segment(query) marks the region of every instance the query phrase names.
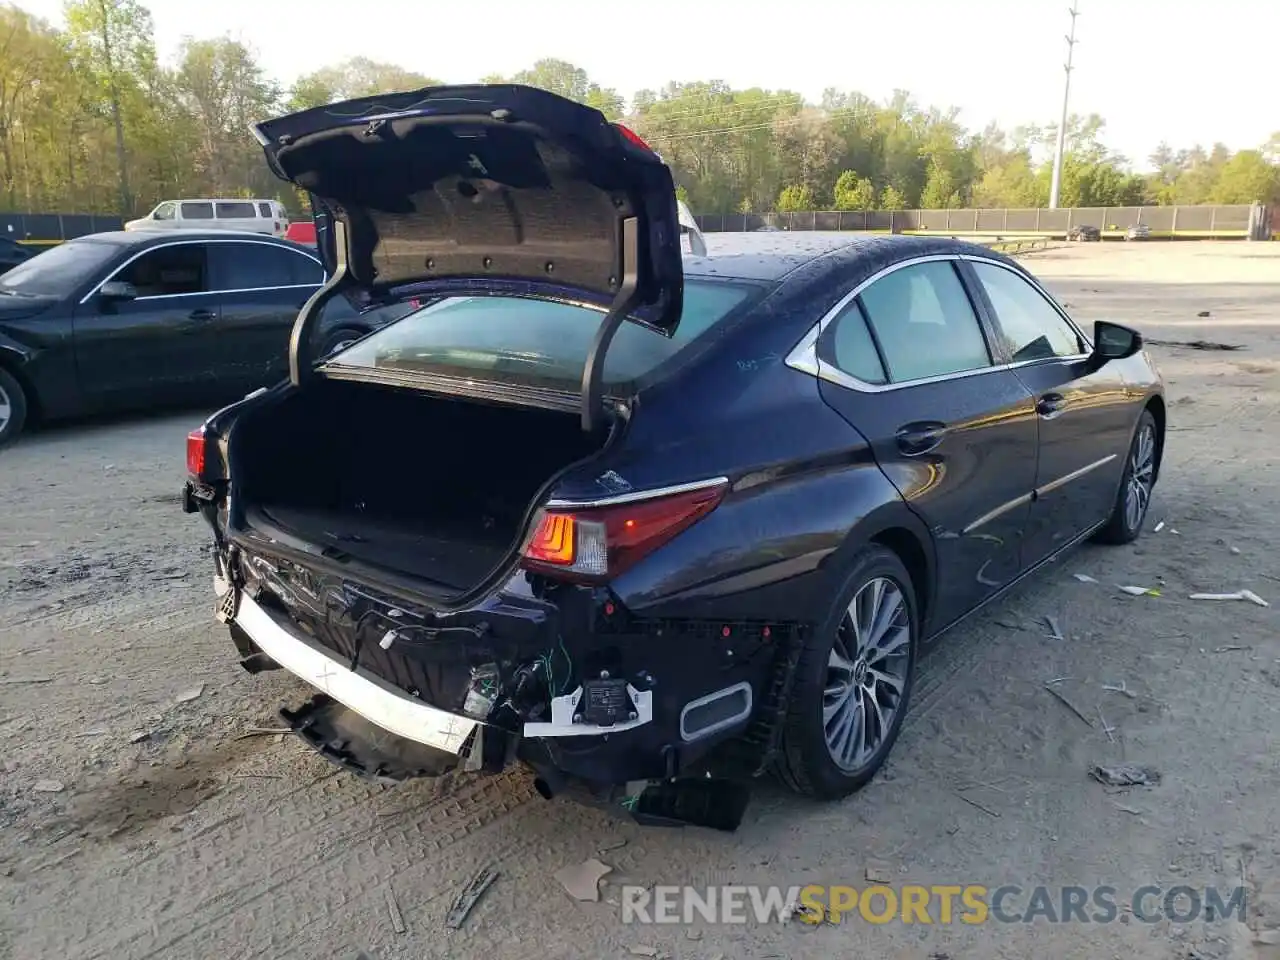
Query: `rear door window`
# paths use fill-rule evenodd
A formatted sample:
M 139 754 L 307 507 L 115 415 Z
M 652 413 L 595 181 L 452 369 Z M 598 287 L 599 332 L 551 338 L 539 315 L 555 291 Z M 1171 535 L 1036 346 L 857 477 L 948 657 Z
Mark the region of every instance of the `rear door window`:
M 217 219 L 256 219 L 255 205 L 251 202 L 220 202 L 215 205 Z
M 209 202 L 182 202 L 181 207 L 182 220 L 209 220 L 214 219 L 213 204 Z
M 598 310 L 564 303 L 511 297 L 451 297 L 430 305 L 373 334 L 340 355 L 336 363 L 346 367 L 476 373 L 499 379 L 527 379 L 579 386 L 584 365 L 602 315 Z M 674 336 L 669 338 L 633 323 L 623 323 L 605 357 L 604 380 L 606 384 L 632 383 L 647 378 L 653 371 L 755 301 L 764 288 L 750 283 L 686 278 L 682 319 Z
M 859 297 L 884 360 L 890 381 L 899 383 L 976 370 L 992 365 L 992 360 L 981 325 L 952 263 L 948 261 L 931 261 L 911 265 L 894 271 L 871 284 Z
M 210 290 L 206 245 L 198 242 L 163 247 L 146 252 L 124 268 L 112 279 L 129 283 L 135 287 L 138 298 L 206 293 Z
M 299 253 L 269 244 L 232 242 L 215 244 L 218 266 L 217 275 L 217 288 L 224 291 L 280 288 L 312 284 L 318 285 L 323 282 L 323 270 L 316 261 Z
M 273 216 L 270 204 L 267 202 L 259 202 L 256 206 L 261 217 L 269 219 Z

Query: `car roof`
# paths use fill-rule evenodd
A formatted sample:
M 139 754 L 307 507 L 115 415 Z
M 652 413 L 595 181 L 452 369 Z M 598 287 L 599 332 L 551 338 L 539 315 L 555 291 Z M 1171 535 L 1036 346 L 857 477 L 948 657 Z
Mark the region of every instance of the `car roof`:
M 951 238 L 872 233 L 786 231 L 782 232 L 714 233 L 705 234 L 708 250 L 707 257 L 685 257 L 685 275 L 691 277 L 714 277 L 779 282 L 801 268 L 824 259 L 830 262 L 832 269 L 843 271 L 864 262 L 883 261 L 884 265 L 917 256 L 955 254 L 979 255 L 1001 260 L 1008 259 L 988 248 Z
M 199 241 L 252 240 L 305 251 L 314 257 L 314 251 L 306 247 L 265 234 L 253 231 L 217 229 L 211 230 L 185 229 L 161 229 L 157 230 L 123 231 L 109 231 L 81 236 L 67 242 L 90 242 L 109 243 L 121 246 L 144 246 L 180 240 Z

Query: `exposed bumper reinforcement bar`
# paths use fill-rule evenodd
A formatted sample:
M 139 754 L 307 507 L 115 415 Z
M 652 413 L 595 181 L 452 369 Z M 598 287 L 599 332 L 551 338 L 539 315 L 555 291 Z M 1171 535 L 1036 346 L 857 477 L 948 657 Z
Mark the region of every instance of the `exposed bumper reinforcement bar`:
M 480 725 L 476 720 L 449 713 L 409 697 L 390 684 L 359 667 L 354 671 L 320 645 L 289 630 L 244 592 L 240 592 L 234 620 L 263 652 L 282 667 L 378 726 L 401 737 L 456 755 L 462 756 L 472 735 Z

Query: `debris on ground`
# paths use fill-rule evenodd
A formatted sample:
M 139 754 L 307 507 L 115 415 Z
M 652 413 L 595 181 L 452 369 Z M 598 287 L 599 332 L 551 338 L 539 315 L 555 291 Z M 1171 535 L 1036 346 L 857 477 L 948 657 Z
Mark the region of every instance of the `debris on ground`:
M 460 929 L 468 916 L 485 892 L 498 877 L 498 872 L 486 867 L 476 874 L 454 901 L 446 917 L 446 926 L 451 929 Z
M 7 678 L 0 678 L 0 684 L 10 685 L 31 684 L 40 684 L 52 682 L 52 677 L 43 677 Z
M 1197 317 L 1202 318 L 1207 318 L 1211 317 L 1211 312 L 1208 310 L 1202 310 L 1197 313 Z
M 882 865 L 868 865 L 863 873 L 867 883 L 886 884 L 890 883 L 893 879 L 891 870 L 887 867 Z
M 994 818 L 1000 818 L 1001 814 L 977 801 L 970 798 L 960 791 L 956 791 L 956 795 L 963 801 L 968 804 Z
M 33 785 L 32 789 L 36 792 L 47 793 L 57 793 L 61 792 L 65 789 L 65 785 L 61 781 L 54 779 L 42 779 L 36 781 Z
M 393 929 L 396 934 L 403 934 L 407 932 L 407 928 L 393 890 L 389 883 L 385 889 L 385 897 Z
M 1106 786 L 1151 786 L 1161 782 L 1161 774 L 1153 768 L 1140 766 L 1135 764 L 1122 764 L 1113 766 L 1093 765 L 1089 771 L 1089 776 Z
M 1118 588 L 1123 592 L 1132 596 L 1140 596 L 1147 595 L 1159 597 L 1161 595 L 1159 590 L 1155 588 L 1142 587 L 1130 585 L 1123 585 Z
M 1230 644 L 1215 648 L 1213 652 L 1217 654 L 1229 652 L 1239 652 L 1252 650 L 1252 646 Z
M 1043 686 L 1048 692 L 1062 703 L 1087 725 L 1092 728 L 1094 726 L 1092 722 L 1086 715 L 1053 686 L 1054 681 L 1050 681 Z
M 1098 715 L 1102 725 L 1102 730 L 1110 742 L 1114 743 L 1115 739 L 1113 734 L 1116 728 L 1109 725 L 1102 711 L 1100 704 L 1097 708 Z
M 657 948 L 646 945 L 633 945 L 628 949 L 632 956 L 636 956 L 654 958 L 660 957 L 661 953 Z
M 1170 347 L 1175 347 L 1205 351 L 1236 351 L 1245 349 L 1243 345 L 1201 340 L 1187 341 L 1180 341 L 1149 339 L 1143 339 L 1146 344 Z
M 598 852 L 602 854 L 610 852 L 621 848 L 627 845 L 628 841 L 626 838 L 619 838 L 614 840 L 608 841 L 603 844 L 599 847 Z
M 1127 689 L 1127 683 L 1123 680 L 1117 685 L 1104 684 L 1101 688 L 1105 691 L 1119 693 L 1135 700 L 1138 695 Z
M 1096 579 L 1086 574 L 1080 573 L 1072 574 L 1077 581 L 1084 583 L 1099 583 Z
M 150 737 L 150 732 L 146 731 L 135 731 L 129 735 L 129 743 L 134 744 L 142 742 Z
M 1043 618 L 1051 632 L 1048 636 L 1052 639 L 1062 641 L 1067 638 L 1063 635 L 1055 619 L 1052 615 L 1047 615 Z
M 184 691 L 177 696 L 176 703 L 184 703 L 191 702 L 199 698 L 204 692 L 205 685 L 202 683 L 197 686 Z
M 1154 532 L 1159 532 L 1163 529 L 1165 525 L 1165 521 L 1161 520 L 1156 524 L 1154 528 Z
M 581 863 L 561 868 L 554 874 L 555 878 L 573 898 L 582 901 L 599 902 L 599 883 L 613 868 L 592 857 Z
M 108 683 L 108 678 L 100 676 L 89 677 L 87 682 L 92 685 L 102 685 Z
M 1190 595 L 1190 599 L 1197 600 L 1214 600 L 1219 601 L 1246 600 L 1263 607 L 1268 607 L 1269 603 L 1252 591 L 1247 589 L 1243 589 L 1232 593 L 1195 593 Z
M 786 905 L 780 913 L 780 919 L 783 924 L 796 919 L 814 924 L 822 923 L 825 919 L 821 908 L 807 905 L 797 900 Z
M 251 727 L 235 737 L 236 740 L 241 740 L 259 736 L 293 733 L 292 728 L 284 727 Z
M 1233 546 L 1229 547 L 1229 552 L 1233 555 L 1240 555 L 1241 551 L 1238 547 Z

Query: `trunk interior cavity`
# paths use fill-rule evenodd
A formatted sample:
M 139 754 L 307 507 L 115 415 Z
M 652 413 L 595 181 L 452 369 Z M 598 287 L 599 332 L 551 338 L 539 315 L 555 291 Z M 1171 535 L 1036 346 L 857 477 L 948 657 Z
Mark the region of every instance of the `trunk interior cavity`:
M 408 389 L 320 378 L 305 389 L 243 418 L 231 433 L 236 492 L 252 525 L 256 516 L 321 549 L 333 560 L 355 560 L 431 582 L 452 593 L 463 593 L 485 577 L 513 546 L 533 496 L 554 474 L 602 449 L 608 436 L 583 434 L 577 414 L 433 396 Z

